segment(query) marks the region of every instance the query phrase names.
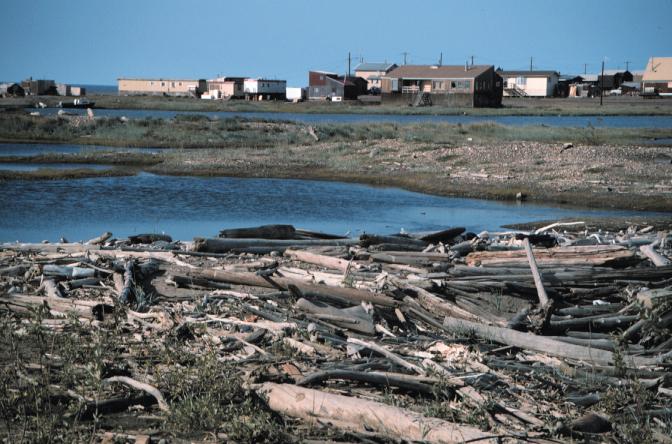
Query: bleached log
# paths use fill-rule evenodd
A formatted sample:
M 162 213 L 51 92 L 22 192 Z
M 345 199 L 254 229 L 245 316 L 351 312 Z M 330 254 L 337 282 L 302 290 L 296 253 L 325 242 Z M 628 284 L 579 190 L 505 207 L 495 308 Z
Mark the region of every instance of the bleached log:
M 347 342 L 364 347 L 376 352 L 384 356 L 390 360 L 398 365 L 407 369 L 415 372 L 420 375 L 424 376 L 426 374 L 425 370 L 420 367 L 405 360 L 394 353 L 391 352 L 383 347 L 371 342 L 364 341 L 356 338 L 350 337 Z
M 427 417 L 413 411 L 361 398 L 338 395 L 288 384 L 264 383 L 257 390 L 267 398 L 269 407 L 274 411 L 290 416 L 311 420 L 325 420 L 340 428 L 357 431 L 374 431 L 390 437 L 404 440 L 443 443 L 458 443 L 468 441 L 477 441 L 481 443 L 497 443 L 496 438 L 473 427 L 454 423 L 435 418 Z
M 585 222 L 581 221 L 576 221 L 578 222 L 557 222 L 540 228 L 536 230 L 535 230 L 534 234 L 540 234 L 557 227 L 567 227 L 572 226 L 585 225 Z
M 549 307 L 550 301 L 543 285 L 541 278 L 531 246 L 528 238 L 527 237 L 523 239 L 523 244 L 527 257 L 531 270 L 537 291 L 540 303 L 542 309 Z
M 119 382 L 134 388 L 145 392 L 149 394 L 154 397 L 157 401 L 160 410 L 166 412 L 170 412 L 170 409 L 165 399 L 159 390 L 155 387 L 149 384 L 141 382 L 131 378 L 123 376 L 113 376 L 103 380 L 103 383 Z
M 286 256 L 299 261 L 344 272 L 348 269 L 349 261 L 334 257 L 314 253 L 303 250 L 287 249 L 284 254 Z
M 363 302 L 368 302 L 379 305 L 392 307 L 397 305 L 397 301 L 393 298 L 389 296 L 364 290 L 307 283 L 296 279 L 277 277 L 265 277 L 250 273 L 240 273 L 217 270 L 208 269 L 204 270 L 193 270 L 190 275 L 199 277 L 219 282 L 225 282 L 233 284 L 272 288 L 284 290 L 288 290 L 290 286 L 294 286 L 303 293 L 309 293 L 321 296 L 334 298 L 347 301 L 356 304 Z
M 194 250 L 203 252 L 218 253 L 233 251 L 247 250 L 251 248 L 258 248 L 281 251 L 285 252 L 286 248 L 297 247 L 324 246 L 350 246 L 358 244 L 358 240 L 354 239 L 330 239 L 288 240 L 262 239 L 246 239 L 210 238 L 206 239 L 198 238 L 194 238 Z
M 481 338 L 497 342 L 543 353 L 553 356 L 578 360 L 596 364 L 609 365 L 614 362 L 614 354 L 608 351 L 570 344 L 529 333 L 524 333 L 509 329 L 492 326 L 488 326 L 446 316 L 443 323 L 444 327 L 454 332 L 474 333 Z M 656 360 L 635 356 L 623 356 L 626 366 L 641 366 L 654 365 Z
M 616 262 L 633 260 L 635 257 L 634 252 L 624 247 L 616 245 L 599 245 L 597 246 L 584 246 L 560 247 L 534 250 L 536 262 L 541 266 L 579 266 L 583 265 L 604 266 Z M 509 251 L 493 251 L 473 252 L 466 256 L 467 264 L 471 266 L 519 266 L 528 262 L 525 250 L 511 250 Z
M 365 334 L 372 335 L 376 332 L 371 314 L 366 312 L 361 305 L 340 309 L 336 308 L 324 303 L 314 303 L 302 298 L 297 301 L 295 306 L 300 310 L 311 314 L 320 319 L 322 319 L 341 327 Z
M 660 242 L 657 240 L 651 244 L 640 246 L 639 249 L 656 267 L 660 267 L 668 265 L 672 263 L 669 259 L 663 256 L 654 250 L 654 246 Z
M 113 236 L 111 232 L 104 232 L 103 234 L 99 236 L 89 240 L 90 241 L 85 242 L 85 245 L 98 245 L 102 244 L 108 239 Z

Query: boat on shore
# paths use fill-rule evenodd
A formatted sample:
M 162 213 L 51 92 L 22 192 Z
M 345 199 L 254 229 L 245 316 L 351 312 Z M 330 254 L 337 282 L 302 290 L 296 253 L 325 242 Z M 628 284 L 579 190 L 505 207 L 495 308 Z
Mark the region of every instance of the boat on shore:
M 94 108 L 96 102 L 92 102 L 85 98 L 80 99 L 74 99 L 73 102 L 59 102 L 58 107 L 61 108 L 80 108 L 78 109 Z

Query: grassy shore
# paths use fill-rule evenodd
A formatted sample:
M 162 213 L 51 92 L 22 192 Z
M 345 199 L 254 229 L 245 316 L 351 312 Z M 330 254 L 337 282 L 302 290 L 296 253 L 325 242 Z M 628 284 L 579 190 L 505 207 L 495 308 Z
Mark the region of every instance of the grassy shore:
M 171 120 L 157 119 L 122 120 L 103 117 L 92 122 L 80 118 L 34 117 L 9 113 L 0 117 L 0 138 L 7 140 L 79 143 L 92 145 L 170 147 L 155 154 L 106 151 L 5 158 L 6 162 L 105 164 L 118 166 L 112 171 L 48 171 L 25 173 L 5 172 L 0 179 L 23 178 L 43 179 L 132 173 L 141 170 L 158 174 L 217 176 L 294 178 L 348 181 L 401 188 L 440 195 L 513 200 L 519 192 L 534 202 L 570 204 L 574 206 L 672 211 L 672 181 L 668 172 L 671 161 L 670 147 L 647 145 L 644 139 L 672 137 L 672 129 L 564 128 L 554 127 L 512 127 L 489 123 L 465 125 L 435 124 L 402 125 L 386 124 L 339 125 L 335 124 L 307 125 L 290 122 L 238 119 L 209 119 L 202 116 L 181 116 Z
M 233 112 L 277 112 L 330 114 L 335 113 L 358 114 L 439 115 L 503 116 L 509 115 L 542 116 L 577 116 L 594 115 L 598 116 L 621 115 L 672 115 L 672 100 L 664 99 L 643 99 L 639 97 L 605 97 L 601 106 L 598 98 L 565 99 L 557 98 L 505 98 L 501 108 L 472 108 L 439 106 L 425 107 L 414 107 L 395 105 L 365 105 L 357 101 L 351 101 L 338 103 L 322 102 L 313 102 L 291 103 L 282 101 L 262 102 L 253 102 L 241 100 L 222 101 L 180 97 L 94 95 L 88 98 L 95 102 L 97 107 L 113 109 L 130 109 L 202 112 L 228 111 Z M 43 96 L 27 98 L 8 98 L 0 99 L 0 107 L 33 107 L 38 101 L 53 107 L 65 98 L 56 96 Z
M 17 113 L 0 114 L 0 140 L 19 142 L 54 142 L 93 145 L 136 147 L 203 148 L 226 148 L 237 147 L 256 148 L 297 145 L 313 145 L 319 142 L 335 142 L 376 141 L 386 139 L 393 139 L 411 143 L 438 145 L 455 145 L 470 140 L 480 142 L 525 141 L 548 142 L 569 142 L 593 145 L 606 144 L 637 144 L 649 139 L 672 137 L 672 129 L 595 128 L 587 127 L 578 128 L 535 126 L 506 126 L 490 122 L 467 124 L 428 123 L 407 125 L 391 123 L 331 124 L 304 125 L 296 122 L 239 118 L 225 119 L 212 119 L 199 115 L 180 115 L 171 120 L 148 118 L 123 121 L 117 118 L 101 118 L 91 121 L 78 117 L 35 117 Z

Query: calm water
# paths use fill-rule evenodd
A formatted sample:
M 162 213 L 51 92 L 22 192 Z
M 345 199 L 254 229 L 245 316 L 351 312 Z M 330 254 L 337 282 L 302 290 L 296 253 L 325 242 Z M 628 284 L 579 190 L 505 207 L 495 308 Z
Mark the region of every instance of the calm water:
M 526 125 L 542 125 L 564 127 L 585 127 L 591 125 L 595 127 L 632 128 L 638 127 L 647 128 L 672 128 L 672 116 L 472 116 L 454 115 L 450 116 L 440 115 L 390 115 L 368 114 L 313 114 L 291 113 L 247 112 L 188 112 L 149 110 L 106 109 L 94 109 L 95 115 L 99 116 L 141 118 L 151 117 L 156 118 L 172 118 L 178 114 L 199 114 L 206 115 L 212 118 L 231 118 L 239 116 L 272 120 L 286 120 L 304 123 L 368 123 L 383 122 L 403 124 L 426 123 L 460 123 L 465 124 L 483 122 L 494 122 L 505 125 L 521 126 Z M 53 115 L 59 112 L 57 108 L 37 110 L 43 115 Z M 84 115 L 87 111 L 73 109 L 67 111 Z
M 54 163 L 0 163 L 0 170 L 11 171 L 35 171 L 41 169 L 55 169 L 59 170 L 76 169 L 82 169 L 103 170 L 113 168 L 109 165 L 93 164 Z
M 53 153 L 64 154 L 75 154 L 99 151 L 132 152 L 157 153 L 162 149 L 154 148 L 136 148 L 80 145 L 64 144 L 36 144 L 0 143 L 0 157 L 13 156 L 29 157 Z
M 44 239 L 55 241 L 63 235 L 70 241 L 87 239 L 109 230 L 119 237 L 146 232 L 164 232 L 178 239 L 189 240 L 196 236 L 214 236 L 223 228 L 275 223 L 289 223 L 301 228 L 355 236 L 363 232 L 386 233 L 433 230 L 459 225 L 474 231 L 497 228 L 504 224 L 534 220 L 570 217 L 642 214 L 633 212 L 576 210 L 524 204 L 520 205 L 478 200 L 436 197 L 392 188 L 381 188 L 333 182 L 294 180 L 175 177 L 142 174 L 132 177 L 95 178 L 64 181 L 10 181 L 2 183 L 3 191 L 0 195 L 0 241 L 40 241 Z

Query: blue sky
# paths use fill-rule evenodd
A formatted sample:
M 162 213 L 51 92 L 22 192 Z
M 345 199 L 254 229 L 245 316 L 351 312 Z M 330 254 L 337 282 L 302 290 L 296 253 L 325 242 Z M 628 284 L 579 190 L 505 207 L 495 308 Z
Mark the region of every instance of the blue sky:
M 672 56 L 672 0 L 620 1 L 482 0 L 472 7 L 468 1 L 389 1 L 255 0 L 231 1 L 124 0 L 106 1 L 3 0 L 0 33 L 3 49 L 0 55 L 0 79 L 15 81 L 30 76 L 72 83 L 115 84 L 118 77 L 160 77 L 209 78 L 221 75 L 261 76 L 286 79 L 290 85 L 305 86 L 309 69 L 346 72 L 348 50 L 353 54 L 353 67 L 359 59 L 402 63 L 404 51 L 410 64 L 435 64 L 443 51 L 443 64 L 463 64 L 472 54 L 476 64 L 491 64 L 507 69 L 528 69 L 532 56 L 534 69 L 554 69 L 566 73 L 583 73 L 583 63 L 588 63 L 588 72 L 597 72 L 604 57 L 608 68 L 623 68 L 629 60 L 631 70 L 642 70 L 650 56 Z

